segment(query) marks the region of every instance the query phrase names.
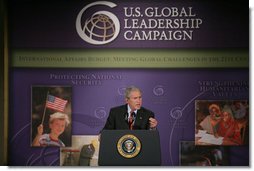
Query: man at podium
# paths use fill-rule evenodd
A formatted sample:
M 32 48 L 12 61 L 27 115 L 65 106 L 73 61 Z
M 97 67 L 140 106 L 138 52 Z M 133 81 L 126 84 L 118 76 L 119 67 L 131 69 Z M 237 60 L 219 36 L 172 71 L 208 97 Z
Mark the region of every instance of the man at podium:
M 156 119 L 154 117 L 154 113 L 146 108 L 142 107 L 142 93 L 140 89 L 134 86 L 131 86 L 126 88 L 125 93 L 125 98 L 126 104 L 121 106 L 115 107 L 110 109 L 110 112 L 105 125 L 103 129 L 116 130 L 126 130 L 124 129 L 137 130 L 143 129 L 149 130 L 156 129 L 156 127 L 158 123 Z
M 99 155 L 99 166 L 146 166 L 150 165 L 153 166 L 157 166 L 161 164 L 160 141 L 159 134 L 157 130 L 153 131 L 146 131 L 148 130 L 155 130 L 158 123 L 154 117 L 154 113 L 146 108 L 142 107 L 142 93 L 140 89 L 134 86 L 126 87 L 125 94 L 125 98 L 126 104 L 121 106 L 115 107 L 110 109 L 110 112 L 100 137 L 101 139 Z

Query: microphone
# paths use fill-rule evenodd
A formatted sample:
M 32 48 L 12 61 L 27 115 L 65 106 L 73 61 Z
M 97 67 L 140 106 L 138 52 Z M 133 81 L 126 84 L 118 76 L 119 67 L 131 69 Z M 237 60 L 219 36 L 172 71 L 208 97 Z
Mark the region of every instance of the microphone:
M 128 122 L 128 112 L 126 112 L 125 115 L 125 121 Z

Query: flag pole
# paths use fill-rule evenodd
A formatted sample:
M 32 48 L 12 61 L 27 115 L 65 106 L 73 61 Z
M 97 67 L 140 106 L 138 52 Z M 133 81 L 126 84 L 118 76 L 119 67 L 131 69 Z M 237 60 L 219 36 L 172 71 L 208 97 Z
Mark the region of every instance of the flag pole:
M 41 124 L 45 123 L 44 122 L 46 110 L 46 106 L 49 93 L 49 90 L 47 93 L 45 106 L 44 109 L 43 116 Z

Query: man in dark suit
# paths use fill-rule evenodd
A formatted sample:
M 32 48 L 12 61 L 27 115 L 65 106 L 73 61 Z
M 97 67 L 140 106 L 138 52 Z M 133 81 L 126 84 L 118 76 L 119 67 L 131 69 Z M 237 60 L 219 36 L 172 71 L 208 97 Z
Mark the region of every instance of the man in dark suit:
M 132 86 L 125 89 L 125 98 L 126 104 L 121 106 L 115 107 L 111 109 L 106 123 L 103 129 L 151 129 L 155 129 L 158 123 L 156 119 L 154 117 L 154 113 L 146 108 L 142 107 L 142 93 L 140 89 L 136 87 Z

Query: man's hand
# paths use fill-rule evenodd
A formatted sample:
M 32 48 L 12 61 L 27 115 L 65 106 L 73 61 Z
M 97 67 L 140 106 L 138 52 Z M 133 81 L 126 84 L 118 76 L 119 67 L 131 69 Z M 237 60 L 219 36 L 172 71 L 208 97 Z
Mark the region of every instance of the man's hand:
M 155 128 L 156 127 L 158 123 L 156 119 L 154 118 L 149 118 L 150 129 L 151 128 Z

